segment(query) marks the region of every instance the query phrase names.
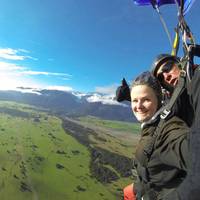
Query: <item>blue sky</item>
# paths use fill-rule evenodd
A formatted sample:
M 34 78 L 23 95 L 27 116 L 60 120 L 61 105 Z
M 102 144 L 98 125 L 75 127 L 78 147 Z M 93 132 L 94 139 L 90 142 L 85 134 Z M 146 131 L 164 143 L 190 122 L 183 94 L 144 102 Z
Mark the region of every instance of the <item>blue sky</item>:
M 139 7 L 135 5 L 132 0 L 28 0 L 0 0 L 0 81 L 1 79 L 0 89 L 9 89 L 19 86 L 41 88 L 58 88 L 83 92 L 113 92 L 124 76 L 129 82 L 138 74 L 144 70 L 148 70 L 156 54 L 163 53 L 170 53 L 171 49 L 168 39 L 157 14 L 152 7 L 148 6 Z M 199 22 L 200 1 L 195 1 L 194 5 L 186 16 L 186 20 L 195 36 L 197 42 L 200 42 L 200 27 Z M 177 23 L 176 5 L 166 5 L 161 7 L 161 11 L 169 28 L 171 35 L 175 35 L 173 30 Z

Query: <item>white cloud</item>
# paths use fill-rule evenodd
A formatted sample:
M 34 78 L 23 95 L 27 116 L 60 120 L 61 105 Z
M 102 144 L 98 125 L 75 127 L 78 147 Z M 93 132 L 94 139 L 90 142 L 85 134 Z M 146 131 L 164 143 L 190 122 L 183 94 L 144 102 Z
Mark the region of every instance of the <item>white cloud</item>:
M 34 80 L 34 77 L 38 75 L 47 76 L 56 76 L 60 78 L 70 79 L 71 75 L 64 73 L 56 73 L 52 72 L 36 71 L 28 70 L 26 67 L 19 65 L 13 63 L 5 62 L 0 61 L 0 81 L 1 79 L 0 86 L 0 90 L 9 90 L 14 89 L 17 87 L 22 87 L 41 88 L 45 89 L 43 88 L 47 87 L 43 84 L 39 83 L 39 82 Z M 72 88 L 63 86 L 54 86 L 54 89 L 68 91 L 72 90 Z M 53 88 L 53 86 L 50 87 Z
M 75 91 L 73 91 L 72 94 L 80 99 L 83 97 L 87 96 L 87 93 L 83 93 Z
M 11 73 L 15 74 L 17 76 L 27 76 L 25 75 L 32 76 L 42 75 L 47 76 L 55 76 L 62 77 L 62 79 L 69 80 L 72 76 L 72 75 L 65 73 L 46 72 L 42 71 L 38 71 L 28 70 L 28 68 L 23 66 L 18 65 L 13 63 L 5 62 L 1 62 L 0 60 L 0 72 Z
M 31 79 L 32 80 L 25 78 L 27 77 L 22 77 L 15 73 L 9 72 L 0 72 L 0 81 L 1 79 L 0 86 L 0 90 L 12 90 L 17 88 L 15 87 L 22 87 L 20 86 L 27 87 L 38 88 L 42 86 L 40 84 L 35 82 L 35 81 Z
M 92 103 L 97 102 L 101 102 L 102 104 L 115 105 L 120 105 L 126 107 L 128 106 L 122 103 L 117 102 L 114 97 L 116 96 L 114 95 L 107 95 L 95 94 L 87 98 L 87 101 Z
M 0 79 L 1 81 L 0 86 L 0 90 L 13 90 L 20 91 L 26 93 L 33 93 L 40 94 L 39 91 L 43 89 L 53 90 L 66 91 L 73 91 L 73 88 L 69 86 L 48 86 L 47 84 L 43 84 L 38 82 L 33 79 L 21 76 L 15 73 L 7 73 L 1 72 L 0 75 Z
M 40 88 L 44 89 L 48 85 L 45 83 L 40 82 L 42 81 L 44 76 L 49 76 L 49 78 L 57 77 L 60 79 L 66 80 L 70 80 L 72 76 L 72 75 L 66 73 L 62 73 L 43 71 L 35 71 L 25 66 L 14 63 L 14 62 L 21 61 L 22 61 L 26 59 L 38 60 L 28 55 L 27 54 L 31 53 L 27 50 L 23 49 L 1 48 L 0 49 L 0 81 L 1 79 L 0 86 L 0 90 L 9 90 L 16 89 L 18 86 L 18 90 L 22 88 L 23 87 L 30 88 Z M 72 91 L 72 88 L 67 86 L 51 86 L 47 87 L 50 89 L 50 88 L 58 90 L 68 91 Z M 39 80 L 37 76 L 41 76 Z M 6 61 L 6 60 L 10 60 L 11 61 Z M 24 88 L 23 89 L 25 92 Z
M 26 68 L 22 66 L 17 65 L 12 63 L 4 62 L 0 62 L 0 71 L 11 71 L 15 70 L 13 71 L 17 70 L 22 71 L 20 70 L 25 70 Z
M 118 85 L 117 84 L 113 84 L 109 86 L 99 87 L 97 86 L 95 89 L 95 91 L 101 93 L 106 94 L 110 94 L 114 95 L 116 91 Z
M 71 79 L 68 77 L 62 77 L 61 79 L 65 81 L 67 81 Z
M 43 89 L 54 90 L 65 91 L 69 92 L 67 91 L 73 91 L 73 88 L 72 88 L 68 86 L 48 86 Z
M 47 86 L 43 85 L 44 86 L 40 85 L 41 86 L 37 85 L 37 87 L 35 84 L 35 87 L 29 87 L 25 86 L 27 87 L 21 86 L 23 87 L 18 87 L 14 90 L 19 90 L 24 92 L 31 91 L 32 93 L 35 92 L 33 93 L 38 93 L 38 95 L 40 91 L 43 90 L 55 90 L 68 92 L 72 92 L 73 90 L 73 88 L 68 86 L 49 86 L 45 85 Z
M 19 52 L 28 53 L 29 53 L 31 52 L 25 49 L 18 49 Z
M 91 96 L 88 98 L 87 99 L 88 102 L 101 102 L 102 104 L 119 105 L 126 107 L 127 107 L 127 105 L 122 103 L 120 103 L 115 100 L 116 90 L 119 85 L 117 84 L 113 84 L 111 85 L 106 86 L 102 87 L 98 87 L 98 85 L 95 89 L 95 91 L 99 94 L 95 94 Z
M 27 56 L 24 58 L 27 58 L 37 61 L 38 59 L 31 56 Z
M 41 95 L 41 90 L 47 89 L 48 90 L 55 90 L 69 92 L 73 91 L 74 90 L 70 87 L 66 86 L 45 86 L 41 87 L 34 88 L 30 87 L 18 87 L 13 90 L 18 91 L 19 91 L 23 93 L 32 93 L 36 94 Z
M 13 90 L 18 91 L 22 93 L 31 93 L 39 95 L 41 95 L 40 90 L 41 89 L 30 88 L 18 87 Z
M 29 53 L 29 51 L 23 49 L 19 49 L 5 48 L 1 48 L 0 51 L 0 58 L 10 60 L 20 60 L 18 61 L 24 60 L 28 58 L 33 60 L 37 60 L 37 58 L 32 58 L 34 57 L 23 55 L 19 55 L 17 54 L 24 53 Z
M 27 70 L 27 71 L 20 72 L 22 73 L 20 74 L 27 75 L 39 75 L 52 76 L 56 76 L 67 77 L 71 77 L 72 75 L 64 73 L 56 73 L 50 72 L 36 71 Z

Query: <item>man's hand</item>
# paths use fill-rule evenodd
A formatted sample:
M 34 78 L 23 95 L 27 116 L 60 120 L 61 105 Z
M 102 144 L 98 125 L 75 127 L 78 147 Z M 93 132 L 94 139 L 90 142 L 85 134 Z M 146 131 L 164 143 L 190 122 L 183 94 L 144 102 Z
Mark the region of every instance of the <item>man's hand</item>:
M 123 78 L 122 83 L 122 85 L 117 88 L 116 93 L 116 99 L 118 102 L 125 101 L 123 100 L 131 101 L 130 93 L 130 89 L 129 86 L 126 81 L 125 78 Z

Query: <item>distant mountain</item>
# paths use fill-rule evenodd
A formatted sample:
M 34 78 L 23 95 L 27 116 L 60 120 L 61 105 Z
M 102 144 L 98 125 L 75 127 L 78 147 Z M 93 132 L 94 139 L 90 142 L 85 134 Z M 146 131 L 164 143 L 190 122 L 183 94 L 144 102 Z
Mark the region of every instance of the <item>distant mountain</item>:
M 126 121 L 135 121 L 130 106 L 129 102 L 123 103 L 119 103 L 115 101 L 113 96 L 109 95 L 106 95 L 98 93 L 92 93 L 84 94 L 79 92 L 51 90 L 40 90 L 29 88 L 24 88 L 22 87 L 17 89 L 19 90 L 0 91 L 0 100 L 7 101 L 13 101 L 33 105 L 39 107 L 48 109 L 52 112 L 57 114 L 75 116 L 83 116 L 90 115 L 98 117 L 104 119 Z

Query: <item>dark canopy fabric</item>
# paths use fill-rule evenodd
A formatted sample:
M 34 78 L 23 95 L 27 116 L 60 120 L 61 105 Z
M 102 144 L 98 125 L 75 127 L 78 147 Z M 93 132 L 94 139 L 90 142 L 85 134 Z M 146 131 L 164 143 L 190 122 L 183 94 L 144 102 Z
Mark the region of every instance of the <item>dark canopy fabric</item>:
M 176 0 L 152 0 L 154 1 L 150 0 L 133 0 L 136 5 L 141 5 L 139 6 L 147 5 L 151 5 L 151 2 L 155 2 L 158 7 L 159 7 L 165 4 L 175 4 L 176 2 Z M 188 12 L 195 0 L 184 0 L 184 14 L 186 14 Z M 178 0 L 177 1 L 180 5 L 180 0 Z

